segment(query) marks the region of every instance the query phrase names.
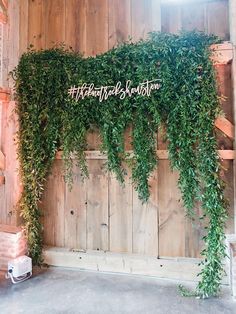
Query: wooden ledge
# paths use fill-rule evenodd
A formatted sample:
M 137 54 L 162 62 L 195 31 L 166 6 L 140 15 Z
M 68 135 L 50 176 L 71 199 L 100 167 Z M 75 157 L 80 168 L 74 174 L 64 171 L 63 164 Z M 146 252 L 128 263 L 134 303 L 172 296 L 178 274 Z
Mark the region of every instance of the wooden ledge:
M 50 265 L 61 267 L 71 267 L 79 269 L 96 271 L 101 272 L 113 272 L 137 275 L 154 276 L 160 278 L 166 278 L 175 280 L 198 281 L 199 279 L 198 274 L 202 267 L 199 263 L 201 262 L 201 259 L 195 258 L 188 258 L 178 257 L 174 258 L 168 257 L 157 258 L 156 256 L 146 256 L 138 254 L 122 253 L 115 253 L 107 251 L 82 250 L 56 247 L 44 247 L 43 254 L 45 262 Z M 228 284 L 228 277 L 229 275 L 227 269 L 225 269 L 225 275 L 222 280 L 222 284 Z
M 211 57 L 212 60 L 214 65 L 227 64 L 231 62 L 233 58 L 233 44 L 230 42 L 223 42 L 225 43 L 211 45 L 212 54 Z
M 0 170 L 4 170 L 5 168 L 5 158 L 4 154 L 0 151 Z
M 95 150 L 93 151 L 85 151 L 86 159 L 91 160 L 106 160 L 107 158 L 106 154 L 103 154 L 99 151 Z M 222 159 L 228 160 L 232 160 L 235 159 L 235 151 L 233 150 L 218 150 L 219 157 Z M 162 160 L 166 160 L 169 158 L 168 155 L 168 151 L 166 150 L 158 150 L 156 151 L 158 159 Z M 58 151 L 56 155 L 56 159 L 58 160 L 62 159 L 62 151 Z M 128 153 L 132 156 L 133 151 L 125 151 Z M 73 155 L 72 158 L 73 159 L 74 159 Z
M 149 256 L 145 256 L 137 254 L 121 253 L 87 250 L 88 251 L 80 250 L 75 250 L 66 248 L 50 247 L 44 247 L 43 254 L 45 262 L 50 265 L 62 267 L 74 267 L 79 269 L 106 272 L 112 272 L 139 275 L 154 276 L 160 278 L 166 278 L 178 280 L 189 280 L 197 281 L 198 279 L 197 275 L 202 268 L 198 266 L 201 259 L 185 258 L 160 258 Z

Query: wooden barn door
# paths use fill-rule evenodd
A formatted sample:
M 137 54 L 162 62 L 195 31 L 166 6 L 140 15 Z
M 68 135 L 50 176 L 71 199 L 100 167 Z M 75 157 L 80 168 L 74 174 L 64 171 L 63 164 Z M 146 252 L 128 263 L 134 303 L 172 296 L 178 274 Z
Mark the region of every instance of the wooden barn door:
M 42 203 L 44 227 L 44 241 L 47 245 L 67 247 L 74 249 L 85 249 L 119 252 L 135 253 L 158 256 L 158 226 L 159 214 L 158 216 L 157 169 L 150 178 L 151 196 L 149 202 L 145 205 L 139 200 L 137 194 L 130 181 L 130 174 L 128 169 L 124 188 L 119 184 L 114 176 L 105 170 L 105 161 L 97 151 L 88 151 L 88 160 L 89 178 L 83 181 L 78 168 L 74 167 L 74 184 L 72 190 L 70 191 L 64 180 L 61 160 L 56 160 L 53 167 L 52 172 L 49 176 Z

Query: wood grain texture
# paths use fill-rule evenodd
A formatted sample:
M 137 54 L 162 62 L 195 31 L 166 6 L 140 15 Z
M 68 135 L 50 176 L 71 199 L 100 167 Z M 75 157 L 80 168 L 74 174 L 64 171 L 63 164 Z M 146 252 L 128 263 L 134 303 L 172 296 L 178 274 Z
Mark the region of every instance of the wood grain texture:
M 53 245 L 61 247 L 65 245 L 65 209 L 64 205 L 65 189 L 65 184 L 63 175 L 62 162 L 58 160 L 56 160 L 53 165 L 52 171 L 48 178 L 41 204 L 43 216 L 44 234 L 44 243 L 48 245 Z
M 41 49 L 45 48 L 45 40 L 46 32 L 45 34 L 46 19 L 45 21 L 46 15 L 46 9 L 45 4 L 46 2 L 42 0 L 29 0 L 28 3 L 28 28 L 24 20 L 21 20 L 21 29 L 25 29 L 25 32 L 27 29 L 27 33 L 25 33 L 20 37 L 24 37 L 22 45 L 24 45 L 21 49 L 25 48 L 25 45 L 28 46 L 33 45 L 35 49 Z M 25 10 L 27 9 L 26 4 L 25 6 L 21 8 L 21 18 L 27 18 Z M 28 39 L 28 45 L 24 42 Z
M 161 17 L 162 31 L 167 32 L 173 33 L 177 33 L 181 30 L 197 30 L 201 31 L 203 30 L 210 34 L 214 34 L 225 40 L 229 40 L 228 5 L 228 1 L 206 1 L 188 1 L 180 1 L 162 1 L 161 6 Z
M 67 183 L 65 193 L 65 247 L 76 249 L 86 249 L 86 230 L 87 198 L 87 180 L 83 181 L 80 172 L 78 168 L 74 164 L 73 173 L 73 185 L 71 190 Z
M 117 45 L 117 44 L 128 41 L 129 37 L 131 37 L 131 18 L 130 20 L 131 12 L 131 0 L 109 0 L 109 45 L 108 43 L 109 49 L 110 49 Z
M 220 1 L 216 2 L 217 1 L 210 2 L 206 4 L 206 11 L 207 21 L 206 19 L 207 27 L 207 32 L 210 34 L 214 34 L 225 40 L 229 40 L 229 27 L 228 4 L 228 0 L 222 0 L 224 1 Z
M 136 41 L 142 38 L 142 39 L 147 37 L 148 31 L 149 33 L 152 29 L 152 11 L 151 0 L 131 0 L 131 23 L 132 40 Z
M 19 49 L 20 51 L 20 55 L 26 51 L 28 46 L 29 40 L 28 36 L 28 32 L 29 22 L 28 24 L 29 16 L 29 0 L 21 0 L 20 3 L 20 41 L 19 45 L 20 45 Z
M 1 210 L 1 219 L 0 223 L 6 224 L 15 225 L 19 222 L 19 214 L 16 209 L 16 206 L 21 194 L 22 188 L 18 174 L 19 164 L 17 158 L 17 151 L 15 143 L 16 137 L 16 133 L 18 129 L 18 120 L 15 112 L 15 108 L 16 104 L 13 100 L 9 102 L 3 103 L 2 112 L 2 151 L 5 156 L 5 166 L 3 174 L 5 177 L 5 182 L 4 189 L 0 192 L 2 193 Z
M 65 0 L 48 0 L 43 2 L 45 6 L 44 16 L 45 16 L 45 40 L 46 42 L 44 47 L 49 48 L 59 44 L 65 42 Z
M 127 252 L 132 253 L 132 223 L 133 219 L 132 212 L 132 186 L 128 177 L 125 178 L 125 183 L 123 187 L 120 184 L 116 179 L 114 175 L 111 174 L 109 177 L 109 239 L 110 241 L 109 250 L 113 252 Z
M 198 281 L 199 279 L 197 276 L 200 270 L 198 263 L 202 260 L 196 259 L 188 259 L 182 258 L 174 259 L 158 259 L 155 257 L 151 257 L 135 254 L 127 254 L 104 252 L 89 251 L 85 253 L 81 252 L 72 252 L 65 248 L 45 247 L 44 254 L 45 262 L 51 265 L 65 267 L 75 267 L 79 269 L 83 269 L 95 271 L 101 271 L 116 272 L 141 275 L 155 276 L 158 278 L 166 278 L 178 280 Z M 227 277 L 224 277 L 224 284 L 227 284 Z
M 205 7 L 204 3 L 199 4 L 201 3 L 197 4 L 183 5 L 181 8 L 181 12 L 182 28 L 187 31 L 190 31 L 196 29 L 200 31 L 206 31 L 206 26 Z
M 152 31 L 161 31 L 161 1 L 152 0 L 151 2 L 151 6 L 152 22 Z
M 109 228 L 108 221 L 108 178 L 102 170 L 103 168 L 103 161 L 99 160 L 94 161 L 88 161 L 89 172 L 90 176 L 87 182 L 87 248 L 89 249 L 102 250 L 107 251 L 109 246 L 109 236 L 108 232 Z
M 202 221 L 198 218 L 202 216 L 202 212 L 200 204 L 196 203 L 194 210 L 193 208 L 194 216 L 193 218 L 192 218 L 185 216 L 184 226 L 185 230 L 185 244 L 184 242 L 185 250 L 185 257 L 196 258 L 200 258 L 201 256 L 201 252 L 204 246 L 204 242 L 202 239 L 205 234 L 204 233 L 205 229 L 203 228 L 206 226 L 206 222 Z
M 133 253 L 141 254 L 151 256 L 158 256 L 158 202 L 158 197 L 157 199 L 158 191 L 158 187 L 157 170 L 155 170 L 149 180 L 150 190 L 150 199 L 147 204 L 143 204 L 138 198 L 137 192 L 133 191 L 133 245 Z
M 77 0 L 69 0 L 71 1 L 66 1 L 65 10 L 65 44 L 70 47 L 75 48 L 80 40 L 80 36 L 78 34 L 79 30 L 79 26 L 80 8 L 79 4 L 82 1 L 78 2 Z
M 66 7 L 68 10 L 66 17 L 66 42 L 69 42 L 72 47 L 76 51 L 78 51 L 86 56 L 87 56 L 86 40 L 87 32 L 87 0 L 75 0 L 77 1 L 73 1 L 74 7 L 70 4 L 70 10 L 67 8 L 67 1 L 66 3 Z M 74 9 L 74 11 L 73 15 L 69 15 L 71 10 L 72 12 Z M 69 23 L 69 27 L 67 30 L 67 23 Z M 72 37 L 70 36 L 74 36 L 74 38 Z M 73 47 L 73 43 L 74 41 L 74 45 Z
M 20 12 L 19 1 L 12 1 L 9 3 L 8 18 L 9 19 L 8 26 L 8 30 L 6 43 L 8 39 L 10 44 L 6 45 L 8 46 L 7 53 L 6 58 L 7 56 L 8 73 L 14 69 L 18 63 L 19 57 L 19 45 L 20 39 L 19 41 L 20 33 L 19 35 L 20 19 Z M 13 87 L 13 82 L 9 80 L 9 87 Z
M 170 168 L 169 161 L 160 161 L 158 168 L 158 194 L 159 216 L 159 256 L 162 257 L 169 257 L 167 256 L 176 257 L 185 256 L 185 212 L 181 200 L 181 196 L 177 186 L 178 176 L 178 172 L 171 172 Z
M 108 0 L 87 0 L 86 4 L 86 55 L 90 55 L 93 56 L 97 54 L 100 54 L 108 50 Z

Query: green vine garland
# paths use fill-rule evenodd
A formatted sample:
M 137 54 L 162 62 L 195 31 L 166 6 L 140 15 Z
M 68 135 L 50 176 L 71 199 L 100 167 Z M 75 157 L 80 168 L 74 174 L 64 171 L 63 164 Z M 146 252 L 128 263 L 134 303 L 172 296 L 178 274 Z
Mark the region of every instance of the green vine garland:
M 202 202 L 203 216 L 209 224 L 204 239 L 206 246 L 202 253 L 204 267 L 200 274 L 201 278 L 196 290 L 196 294 L 203 297 L 215 295 L 219 292 L 220 283 L 223 273 L 223 258 L 225 257 L 224 228 L 227 217 L 226 210 L 227 206 L 223 192 L 223 184 L 219 175 L 220 166 L 214 131 L 214 122 L 219 112 L 219 103 L 213 66 L 209 58 L 209 46 L 217 41 L 214 37 L 199 33 L 191 32 L 178 35 L 159 33 L 152 33 L 147 40 L 136 43 L 126 43 L 101 55 L 85 59 L 80 55 L 63 47 L 40 51 L 30 50 L 21 57 L 19 64 L 13 72 L 18 102 L 17 112 L 19 117 L 18 152 L 24 189 L 20 204 L 21 212 L 24 219 L 28 237 L 29 252 L 35 264 L 42 263 L 42 226 L 40 222 L 41 213 L 38 205 L 43 192 L 44 184 L 58 149 L 62 150 L 67 178 L 70 182 L 72 171 L 71 153 L 75 155 L 82 174 L 88 175 L 85 158 L 86 142 L 86 134 L 91 127 L 95 126 L 99 128 L 102 140 L 101 150 L 107 154 L 108 158 L 107 166 L 109 171 L 113 171 L 121 183 L 124 179 L 125 171 L 122 165 L 127 158 L 124 146 L 124 130 L 132 124 L 132 144 L 134 153 L 129 165 L 132 169 L 132 180 L 141 200 L 147 201 L 149 194 L 148 178 L 157 165 L 156 150 L 156 132 L 161 125 L 165 124 L 171 166 L 179 171 L 179 186 L 181 190 L 184 204 L 189 213 L 194 212 L 195 201 Z M 141 81 L 161 79 L 161 88 L 152 92 L 149 98 L 138 95 L 121 100 L 113 95 L 101 103 L 95 97 L 89 97 L 78 102 L 67 95 L 70 87 L 92 82 L 96 86 L 113 85 L 119 80 L 123 86 L 127 80 L 132 80 L 132 86 L 137 86 Z

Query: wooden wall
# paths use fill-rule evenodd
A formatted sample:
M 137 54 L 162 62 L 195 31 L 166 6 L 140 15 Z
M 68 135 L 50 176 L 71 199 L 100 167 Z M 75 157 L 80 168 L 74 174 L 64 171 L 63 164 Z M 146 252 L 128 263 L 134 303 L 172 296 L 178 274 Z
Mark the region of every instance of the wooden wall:
M 19 0 L 21 10 L 20 41 L 20 47 L 22 53 L 32 43 L 36 49 L 47 48 L 59 42 L 63 42 L 86 55 L 94 55 L 105 51 L 111 48 L 118 43 L 129 39 L 130 37 L 135 40 L 145 37 L 148 32 L 161 29 L 166 32 L 177 32 L 182 29 L 187 30 L 191 30 L 195 29 L 215 34 L 225 39 L 229 39 L 228 6 L 228 0 L 202 1 L 198 0 L 194 1 L 163 1 L 162 7 L 159 0 Z
M 151 192 L 151 198 L 148 204 L 144 205 L 138 200 L 137 195 L 127 179 L 125 188 L 121 188 L 113 176 L 104 171 L 104 160 L 95 158 L 88 160 L 90 176 L 83 184 L 79 172 L 75 167 L 73 190 L 69 191 L 63 177 L 61 160 L 56 161 L 48 181 L 41 206 L 43 210 L 44 240 L 47 245 L 67 247 L 77 249 L 84 249 L 107 250 L 115 252 L 128 252 L 165 257 L 174 257 L 178 256 L 197 257 L 202 246 L 201 239 L 203 231 L 198 220 L 191 222 L 186 218 L 179 191 L 177 187 L 178 174 L 170 170 L 168 160 L 161 160 L 157 169 L 150 180 Z M 157 0 L 20 0 L 20 53 L 24 52 L 29 45 L 33 44 L 36 49 L 41 49 L 52 47 L 55 43 L 63 42 L 87 56 L 103 53 L 117 44 L 131 37 L 135 40 L 146 37 L 149 31 L 158 30 L 169 32 L 176 32 L 182 28 L 187 30 L 196 29 L 219 35 L 226 40 L 229 36 L 228 25 L 228 6 L 227 1 L 201 1 L 197 4 L 168 4 L 160 6 Z M 228 98 L 224 105 L 227 117 L 232 120 L 230 65 L 219 69 L 221 88 Z M 224 175 L 228 183 L 227 193 L 231 202 L 231 211 L 233 207 L 232 174 L 232 161 L 224 161 L 225 168 Z M 100 141 L 99 134 L 95 132 L 88 135 L 88 150 L 98 150 Z M 220 146 L 232 148 L 232 143 L 220 136 Z M 167 148 L 159 136 L 158 149 Z M 228 231 L 232 233 L 233 219 L 228 223 Z M 130 148 L 128 131 L 126 148 Z
M 161 23 L 162 27 L 162 31 L 167 32 L 176 33 L 182 29 L 187 31 L 195 29 L 205 32 L 209 34 L 214 34 L 225 40 L 229 40 L 229 23 L 228 4 L 228 0 L 208 1 L 195 0 L 181 1 L 168 1 L 163 1 L 162 10 L 162 18 Z

